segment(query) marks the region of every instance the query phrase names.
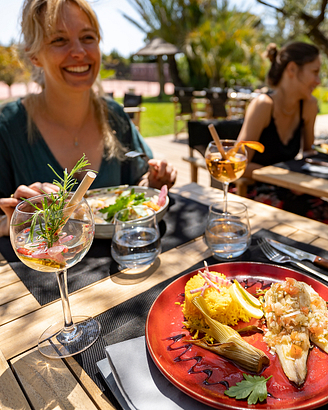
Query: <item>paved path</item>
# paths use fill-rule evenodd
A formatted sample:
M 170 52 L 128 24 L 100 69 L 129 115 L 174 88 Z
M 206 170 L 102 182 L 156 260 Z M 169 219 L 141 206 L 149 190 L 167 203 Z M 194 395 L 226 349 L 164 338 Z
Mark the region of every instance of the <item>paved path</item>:
M 159 95 L 160 87 L 158 82 L 137 81 L 119 80 L 107 80 L 102 82 L 103 87 L 105 92 L 114 92 L 114 97 L 123 97 L 125 93 L 131 92 L 133 90 L 134 93 L 138 95 L 142 95 L 145 97 L 154 97 Z M 20 83 L 11 85 L 11 97 L 20 97 L 24 96 L 28 92 L 38 92 L 39 88 L 36 83 L 22 84 L 24 83 Z M 0 81 L 0 100 L 4 100 L 10 97 L 9 89 L 7 85 Z M 165 93 L 169 95 L 174 94 L 174 85 L 171 83 L 165 83 Z

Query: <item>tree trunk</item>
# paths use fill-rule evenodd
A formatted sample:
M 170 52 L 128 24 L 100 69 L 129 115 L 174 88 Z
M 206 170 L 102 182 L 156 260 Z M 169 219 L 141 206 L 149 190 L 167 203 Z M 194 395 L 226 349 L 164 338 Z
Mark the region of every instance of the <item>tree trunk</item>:
M 174 55 L 170 55 L 169 57 L 168 55 L 168 61 L 170 73 L 172 80 L 173 83 L 175 87 L 185 87 L 185 85 L 183 81 L 182 81 L 180 77 L 178 68 Z
M 157 58 L 158 72 L 159 79 L 160 91 L 158 97 L 159 100 L 162 100 L 162 98 L 165 93 L 164 89 L 165 81 L 163 69 L 163 60 L 161 55 L 160 54 Z

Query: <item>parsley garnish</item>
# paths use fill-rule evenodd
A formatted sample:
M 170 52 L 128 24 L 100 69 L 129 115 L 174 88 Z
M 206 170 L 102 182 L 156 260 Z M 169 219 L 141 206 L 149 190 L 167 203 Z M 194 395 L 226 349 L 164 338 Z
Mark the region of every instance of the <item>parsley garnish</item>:
M 115 214 L 119 211 L 126 208 L 133 206 L 139 205 L 146 201 L 145 192 L 136 193 L 134 188 L 132 188 L 131 191 L 125 191 L 120 195 L 116 199 L 114 204 L 110 205 L 99 210 L 99 212 L 104 213 L 108 213 L 105 219 L 107 222 L 111 222 Z
M 234 397 L 237 399 L 244 399 L 248 397 L 247 404 L 256 404 L 258 400 L 261 402 L 267 398 L 267 388 L 266 383 L 273 375 L 269 376 L 266 380 L 264 376 L 254 376 L 248 375 L 243 373 L 244 378 L 241 382 L 237 382 L 235 386 L 231 387 L 224 393 L 230 397 Z
M 31 221 L 29 236 L 30 241 L 33 242 L 34 232 L 41 238 L 45 239 L 48 248 L 51 248 L 58 239 L 58 233 L 61 227 L 65 224 L 64 209 L 67 203 L 67 199 L 71 190 L 77 182 L 73 175 L 82 170 L 90 164 L 85 158 L 84 154 L 73 168 L 69 174 L 65 168 L 64 172 L 64 176 L 60 177 L 48 163 L 48 165 L 59 179 L 59 181 L 55 180 L 54 179 L 53 184 L 59 187 L 59 191 L 55 193 L 45 194 L 40 207 L 32 203 L 27 199 L 23 199 L 36 209 L 29 221 Z

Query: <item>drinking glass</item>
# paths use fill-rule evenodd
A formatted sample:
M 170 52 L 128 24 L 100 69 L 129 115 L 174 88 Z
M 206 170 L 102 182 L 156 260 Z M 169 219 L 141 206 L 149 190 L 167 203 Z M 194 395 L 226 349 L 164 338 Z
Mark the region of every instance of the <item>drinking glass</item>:
M 224 198 L 224 212 L 227 208 L 227 195 L 230 181 L 232 182 L 240 178 L 243 174 L 247 165 L 247 152 L 244 145 L 239 143 L 235 140 L 221 140 L 221 144 L 226 156 L 225 160 L 219 151 L 215 142 L 213 141 L 209 143 L 205 152 L 205 159 L 207 168 L 212 177 L 223 184 Z
M 94 222 L 92 212 L 86 200 L 82 199 L 77 205 L 67 206 L 69 201 L 73 194 L 69 194 L 65 201 L 66 206 L 62 209 L 58 206 L 60 199 L 54 195 L 42 195 L 23 201 L 16 207 L 11 220 L 10 229 L 10 235 L 11 243 L 16 254 L 21 261 L 29 267 L 45 273 L 52 272 L 56 273 L 62 303 L 64 322 L 55 323 L 45 330 L 39 339 L 38 344 L 39 351 L 44 355 L 51 358 L 60 358 L 72 356 L 83 351 L 96 341 L 100 332 L 100 324 L 95 319 L 84 316 L 72 317 L 69 302 L 67 284 L 67 269 L 81 261 L 91 246 L 94 235 Z M 49 242 L 49 236 L 43 233 L 52 229 L 54 223 L 60 225 L 55 225 L 55 242 Z M 54 205 L 46 209 L 42 208 L 43 203 Z
M 215 258 L 221 260 L 233 259 L 238 257 L 246 251 L 251 241 L 251 232 L 246 205 L 238 202 L 230 201 L 228 202 L 226 210 L 224 210 L 225 202 L 221 201 L 210 206 L 205 231 L 205 241 L 207 245 L 211 250 Z
M 114 217 L 114 230 L 111 247 L 112 256 L 119 265 L 121 270 L 127 268 L 135 272 L 144 270 L 154 263 L 161 250 L 160 234 L 155 211 L 145 206 L 140 205 L 132 208 L 127 208 L 117 212 Z

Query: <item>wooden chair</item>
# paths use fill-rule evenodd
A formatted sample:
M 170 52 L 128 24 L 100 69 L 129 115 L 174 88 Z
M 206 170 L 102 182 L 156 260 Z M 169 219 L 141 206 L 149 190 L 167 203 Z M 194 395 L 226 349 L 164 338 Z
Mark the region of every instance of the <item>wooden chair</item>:
M 191 168 L 191 182 L 198 182 L 198 168 L 206 169 L 205 158 L 204 158 L 207 145 L 213 140 L 208 128 L 208 124 L 214 124 L 216 130 L 221 139 L 237 139 L 243 123 L 243 119 L 239 120 L 209 120 L 197 121 L 193 120 L 188 122 L 188 133 L 189 157 L 183 157 L 183 160 L 189 163 Z M 237 195 L 246 196 L 247 190 L 247 185 L 253 181 L 248 178 L 239 178 L 235 183 L 237 190 Z M 211 177 L 211 187 L 222 188 L 222 184 Z M 195 151 L 198 151 L 201 155 L 201 157 L 195 155 Z
M 123 102 L 124 110 L 129 116 L 131 120 L 140 131 L 140 120 L 141 112 L 145 111 L 145 108 L 140 106 L 142 103 L 142 97 L 141 95 L 137 95 L 130 93 L 125 93 L 124 96 Z
M 188 121 L 194 119 L 193 98 L 194 98 L 193 93 L 194 89 L 191 87 L 175 87 L 174 95 L 173 99 L 174 105 L 174 137 L 175 141 L 178 137 L 178 134 L 182 132 L 187 131 L 187 125 Z M 179 129 L 178 124 L 179 121 L 183 121 L 183 125 L 181 129 Z
M 227 118 L 226 104 L 228 97 L 228 96 L 227 92 L 221 90 L 217 90 L 211 89 L 213 90 L 206 90 L 206 97 L 208 100 L 208 119 Z

